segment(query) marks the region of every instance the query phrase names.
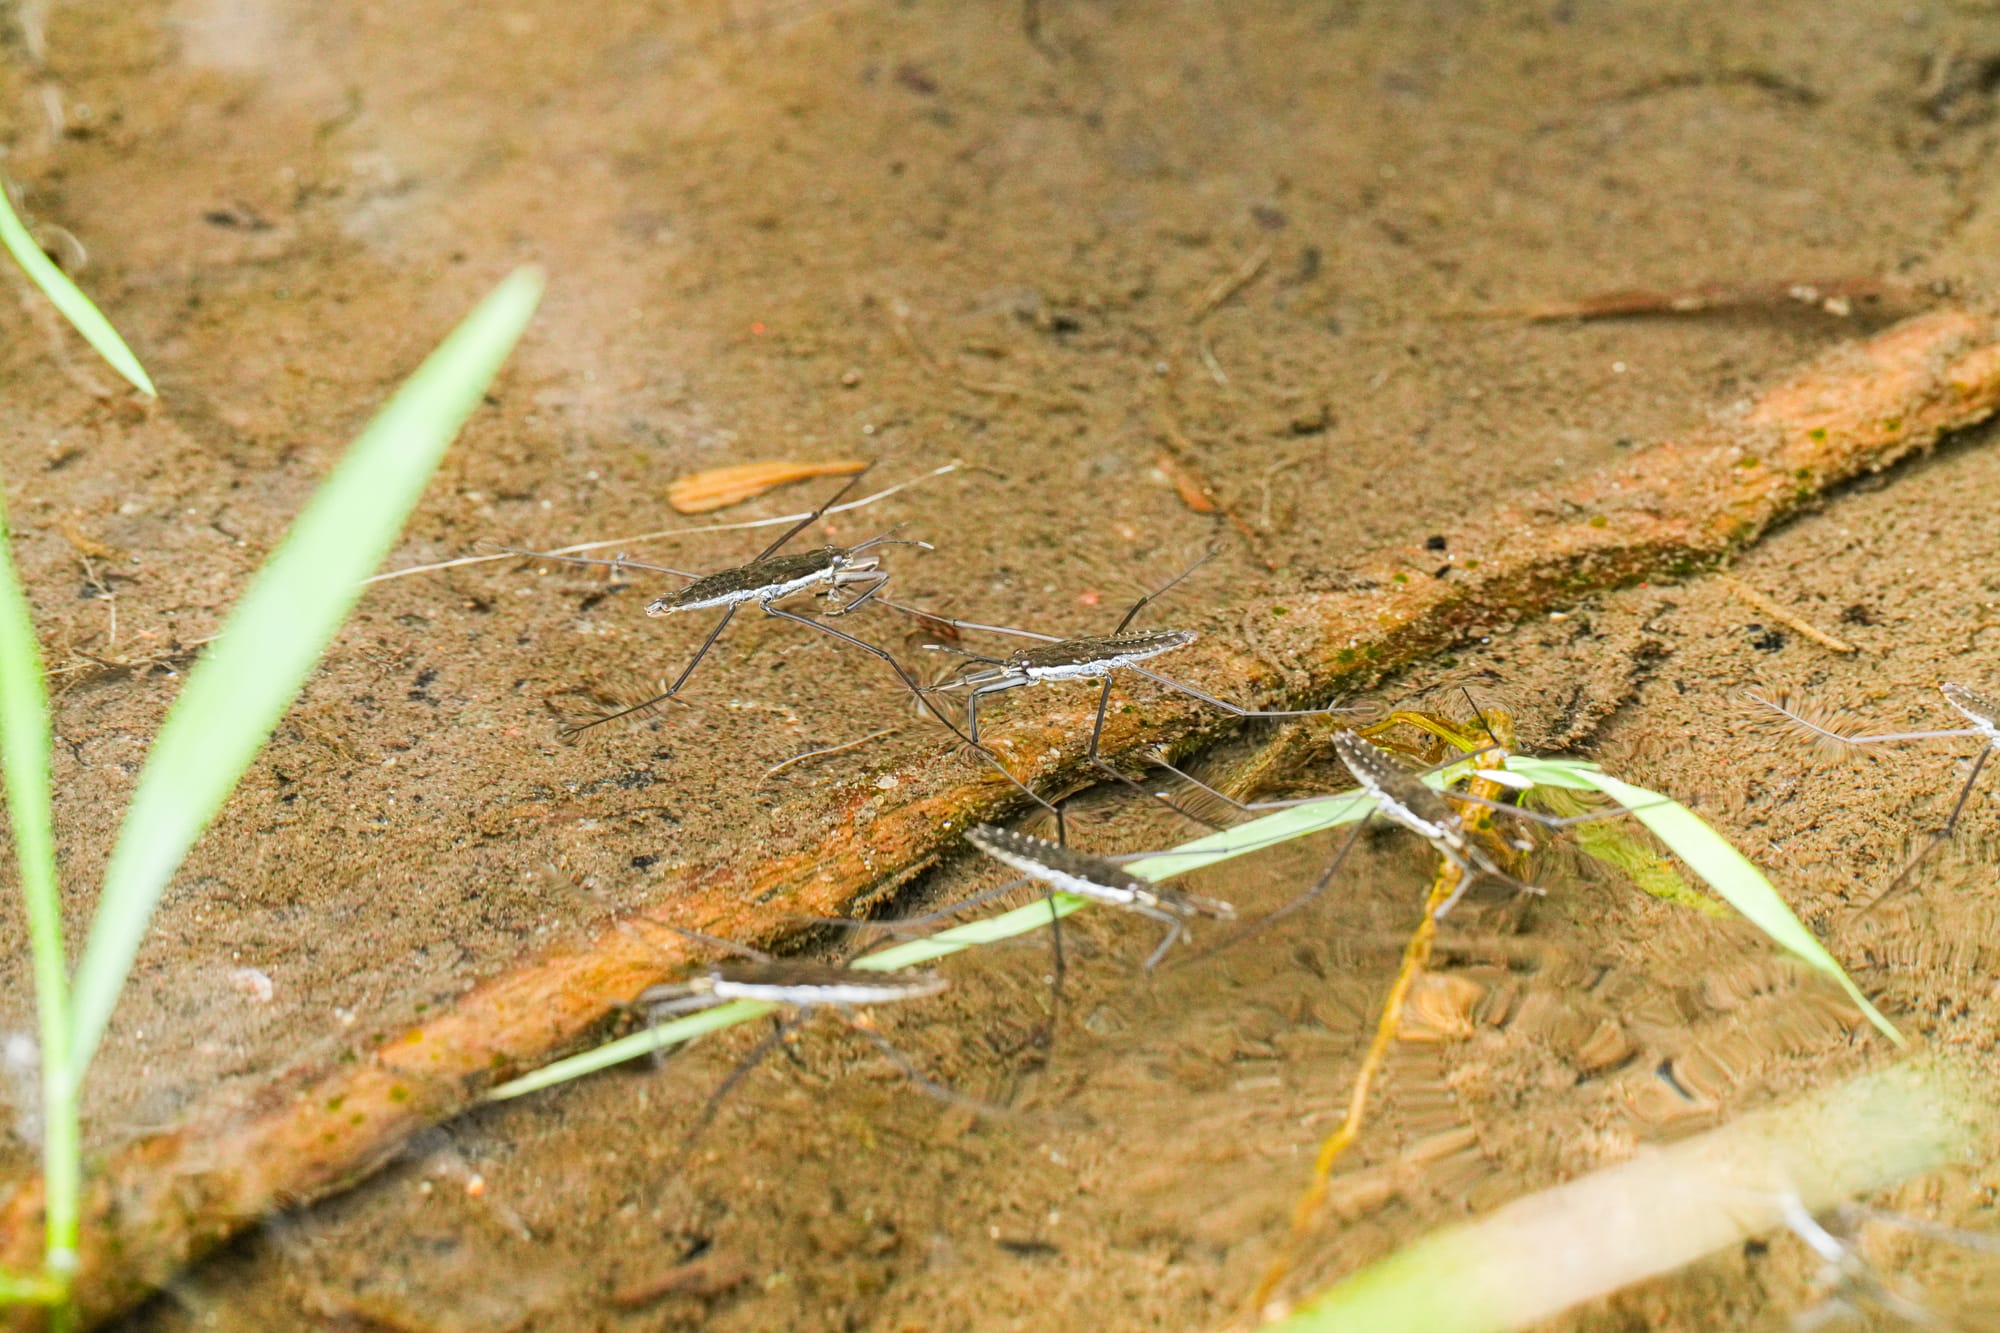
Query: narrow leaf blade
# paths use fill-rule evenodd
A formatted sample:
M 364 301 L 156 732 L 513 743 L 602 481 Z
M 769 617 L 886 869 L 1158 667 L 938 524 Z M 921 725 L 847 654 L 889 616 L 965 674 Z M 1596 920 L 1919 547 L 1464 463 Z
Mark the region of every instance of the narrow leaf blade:
M 1589 765 L 1515 758 L 1509 766 L 1536 780 L 1561 785 L 1587 784 L 1625 806 L 1725 900 L 1775 941 L 1839 984 L 1870 1022 L 1899 1046 L 1905 1042 L 1898 1030 L 1877 1010 L 1808 928 L 1799 920 L 1763 873 L 1715 830 L 1685 806 L 1652 791 L 1624 782 Z
M 193 843 L 227 797 L 319 658 L 397 535 L 445 448 L 478 403 L 534 311 L 543 284 L 539 272 L 523 268 L 501 284 L 434 352 L 376 416 L 315 495 L 234 608 L 219 639 L 194 666 L 153 747 L 107 869 L 105 884 L 76 980 L 74 1024 L 77 1078 L 96 1049 L 162 891 Z
M 0 241 L 35 284 L 106 362 L 143 393 L 156 397 L 156 391 L 143 366 L 101 312 L 45 254 L 15 212 L 4 186 L 0 186 Z
M 765 1001 L 737 1000 L 659 1024 L 546 1065 L 491 1089 L 485 1094 L 488 1101 L 508 1100 L 574 1080 L 630 1060 L 694 1040 L 700 1036 L 744 1023 L 774 1011 L 777 1006 Z
M 11 534 L 0 514 L 0 770 L 4 770 L 5 793 L 31 928 L 52 932 L 56 958 L 61 958 L 59 901 L 55 867 L 49 768 L 51 735 L 39 648 L 28 603 L 11 558 Z M 37 992 L 51 979 L 37 973 Z M 58 970 L 53 980 L 60 987 L 64 977 Z

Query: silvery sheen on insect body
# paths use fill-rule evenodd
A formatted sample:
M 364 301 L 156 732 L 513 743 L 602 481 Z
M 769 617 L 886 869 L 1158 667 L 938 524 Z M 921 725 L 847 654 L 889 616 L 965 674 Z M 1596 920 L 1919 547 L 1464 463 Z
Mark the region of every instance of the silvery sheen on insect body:
M 652 601 L 645 610 L 654 617 L 680 612 L 779 600 L 820 584 L 837 585 L 843 574 L 871 572 L 880 564 L 874 557 L 855 561 L 847 548 L 825 547 L 814 550 L 770 557 L 699 578 L 674 593 Z

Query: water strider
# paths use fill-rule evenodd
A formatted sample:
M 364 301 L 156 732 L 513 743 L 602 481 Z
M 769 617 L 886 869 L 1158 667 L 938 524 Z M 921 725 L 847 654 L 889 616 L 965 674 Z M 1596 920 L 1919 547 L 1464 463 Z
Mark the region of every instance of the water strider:
M 947 989 L 947 980 L 937 973 L 914 970 L 876 972 L 809 960 L 777 959 L 735 943 L 689 931 L 684 933 L 742 954 L 746 961 L 713 963 L 708 970 L 678 982 L 652 987 L 641 993 L 637 1001 L 653 1022 L 738 1001 L 777 1005 L 793 1011 L 760 1040 L 708 1098 L 681 1151 L 684 1156 L 710 1124 L 728 1095 L 773 1051 L 816 1013 L 827 1011 L 872 1043 L 909 1081 L 930 1096 L 986 1114 L 1005 1114 L 999 1109 L 969 1098 L 927 1076 L 903 1053 L 853 1011 L 935 996 Z
M 1919 740 L 1978 737 L 1984 742 L 1942 828 L 1936 829 L 1887 886 L 1861 909 L 1866 913 L 1900 892 L 1911 875 L 1940 845 L 1951 838 L 1986 762 L 2000 749 L 2000 695 L 1948 681 L 1938 688 L 1948 704 L 1966 718 L 1970 727 L 1898 733 L 1848 734 L 1814 721 L 1781 697 L 1774 699 L 1749 691 L 1749 700 L 1781 716 L 1796 729 L 1837 748 L 1857 747 Z
M 1447 913 L 1479 875 L 1514 883 L 1469 836 L 1465 818 L 1449 804 L 1445 796 L 1423 783 L 1418 775 L 1402 765 L 1394 756 L 1349 729 L 1334 734 L 1330 740 L 1334 753 L 1370 800 L 1377 814 L 1417 835 L 1459 870 L 1457 888 L 1435 914 L 1440 918 Z
M 1019 872 L 1024 878 L 981 894 L 982 899 L 1032 881 L 1039 883 L 1047 894 L 1061 892 L 1142 915 L 1167 926 L 1167 933 L 1143 965 L 1150 972 L 1186 930 L 1186 921 L 1198 917 L 1225 920 L 1235 916 L 1232 904 L 1183 892 L 1124 872 L 1116 861 L 1008 829 L 982 824 L 966 832 L 966 840 L 986 855 Z
M 871 551 L 886 545 L 913 545 L 929 549 L 928 544 L 881 536 L 847 547 L 828 545 L 805 551 L 782 553 L 782 548 L 847 494 L 866 474 L 866 468 L 747 563 L 705 575 L 623 560 L 606 560 L 522 552 L 565 562 L 669 573 L 692 580 L 678 591 L 652 600 L 646 607 L 647 615 L 658 617 L 694 611 L 722 609 L 722 614 L 685 667 L 664 691 L 639 703 L 563 726 L 565 738 L 609 722 L 649 712 L 678 695 L 739 610 L 752 604 L 772 616 L 794 621 L 855 647 L 887 663 L 909 689 L 920 694 L 920 687 L 887 651 L 811 617 L 798 614 L 778 603 L 808 592 L 829 602 L 829 615 L 846 615 L 876 596 L 891 577 Z M 844 593 L 861 587 L 861 594 L 849 603 Z
M 965 833 L 965 840 L 985 855 L 1019 872 L 1019 877 L 978 892 L 963 900 L 915 917 L 886 922 L 892 929 L 907 930 L 959 915 L 1032 882 L 1039 885 L 1041 895 L 1050 905 L 1048 920 L 1052 961 L 1050 1010 L 1040 1042 L 1052 1040 L 1060 1009 L 1066 966 L 1061 914 L 1055 907 L 1055 894 L 1064 893 L 1092 902 L 1126 910 L 1164 924 L 1168 931 L 1143 965 L 1150 972 L 1186 932 L 1186 923 L 1196 917 L 1229 921 L 1236 914 L 1232 904 L 1184 892 L 1127 873 L 1116 859 L 1079 851 L 1065 843 L 981 823 Z M 871 924 L 842 918 L 809 918 L 814 924 L 848 927 Z
M 796 622 L 869 654 L 886 664 L 922 709 L 977 752 L 1018 790 L 1062 821 L 1062 811 L 1018 779 L 992 751 L 967 734 L 928 702 L 923 687 L 888 650 L 777 603 L 808 592 L 829 602 L 828 615 L 847 615 L 877 596 L 891 576 L 870 551 L 891 544 L 932 549 L 928 543 L 882 535 L 848 547 L 827 545 L 808 551 L 781 553 L 781 548 L 831 509 L 867 474 L 864 468 L 809 514 L 789 528 L 748 563 L 704 575 L 621 559 L 607 560 L 523 551 L 519 554 L 571 563 L 667 573 L 692 580 L 678 591 L 652 600 L 645 609 L 653 617 L 720 608 L 723 612 L 686 666 L 664 691 L 638 703 L 561 726 L 565 740 L 611 721 L 647 713 L 674 698 L 689 680 L 740 608 L 753 604 L 768 615 Z M 845 592 L 861 587 L 859 596 L 847 602 Z
M 1628 815 L 1632 811 L 1620 805 L 1571 816 L 1555 816 L 1496 798 L 1507 790 L 1520 790 L 1533 785 L 1529 780 L 1504 768 L 1506 749 L 1482 714 L 1479 724 L 1489 743 L 1452 756 L 1446 764 L 1457 764 L 1497 755 L 1497 762 L 1481 763 L 1466 776 L 1499 789 L 1492 797 L 1453 789 L 1435 790 L 1422 780 L 1422 773 L 1406 768 L 1393 754 L 1351 730 L 1334 733 L 1330 742 L 1336 755 L 1383 818 L 1418 835 L 1459 871 L 1459 888 L 1438 911 L 1440 917 L 1453 906 L 1477 877 L 1486 877 L 1538 895 L 1544 891 L 1507 875 L 1469 835 L 1473 822 L 1451 804 L 1457 801 L 1556 830 Z M 1397 713 L 1391 719 L 1407 721 L 1424 715 Z M 1529 844 L 1517 843 L 1517 850 L 1526 850 Z
M 766 958 L 738 963 L 723 963 L 682 981 L 653 987 L 642 993 L 638 1002 L 654 1020 L 709 1008 L 739 1000 L 776 1004 L 804 1010 L 824 1006 L 846 1009 L 928 997 L 941 993 L 948 986 L 942 975 L 921 971 L 887 972 L 862 971 L 832 964 Z
M 1127 632 L 1140 610 L 1184 581 L 1212 557 L 1212 551 L 1167 582 L 1136 600 L 1109 634 L 1063 638 L 1020 629 L 951 619 L 882 599 L 884 604 L 931 624 L 1035 640 L 1035 644 L 1003 657 L 984 656 L 952 645 L 926 644 L 928 650 L 947 652 L 969 659 L 954 680 L 932 687 L 936 691 L 967 688 L 967 731 L 973 744 L 979 744 L 979 700 L 1007 691 L 1048 683 L 1102 681 L 1086 754 L 1088 764 L 1129 785 L 1133 781 L 1100 757 L 1101 738 L 1116 672 L 1128 671 L 1239 718 L 1256 719 L 1326 716 L 1350 710 L 1332 707 L 1298 710 L 1256 710 L 1213 696 L 1191 685 L 1140 664 L 1194 643 L 1199 635 L 1191 629 L 1167 629 Z
M 1331 739 L 1333 750 L 1377 815 L 1421 836 L 1441 858 L 1417 924 L 1410 937 L 1353 1084 L 1343 1118 L 1319 1146 L 1311 1185 L 1294 1205 L 1290 1238 L 1264 1273 L 1251 1300 L 1252 1309 L 1263 1309 L 1299 1254 L 1324 1202 L 1335 1163 L 1359 1137 L 1374 1082 L 1400 1032 L 1403 1013 L 1415 982 L 1429 964 L 1438 923 L 1477 877 L 1494 878 L 1531 892 L 1541 892 L 1506 875 L 1472 836 L 1490 832 L 1491 812 L 1517 815 L 1556 827 L 1627 813 L 1621 809 L 1563 819 L 1520 808 L 1502 799 L 1522 786 L 1522 779 L 1504 768 L 1512 727 L 1502 714 L 1497 722 L 1475 707 L 1478 731 L 1429 714 L 1399 711 L 1371 730 L 1379 734 L 1394 725 L 1411 725 L 1444 742 L 1452 753 L 1431 771 L 1470 761 L 1474 766 L 1466 776 L 1478 791 L 1434 790 L 1390 752 L 1353 730 L 1337 732 Z M 1251 928 L 1257 930 L 1310 901 L 1325 889 L 1364 827 L 1358 821 L 1327 868 L 1308 892 Z M 1469 802 L 1476 810 L 1461 814 L 1453 801 Z

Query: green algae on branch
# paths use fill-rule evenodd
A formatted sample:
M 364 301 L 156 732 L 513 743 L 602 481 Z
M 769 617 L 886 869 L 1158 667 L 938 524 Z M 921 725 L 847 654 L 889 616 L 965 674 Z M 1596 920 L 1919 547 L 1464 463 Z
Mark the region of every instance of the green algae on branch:
M 335 1060 L 276 1081 L 253 1097 L 215 1095 L 177 1126 L 112 1149 L 95 1184 L 82 1279 L 97 1317 L 113 1313 L 275 1207 L 300 1204 L 348 1185 L 391 1157 L 402 1137 L 469 1107 L 493 1084 L 576 1049 L 641 989 L 678 978 L 697 961 L 686 942 L 648 924 L 678 925 L 761 945 L 781 942 L 801 917 L 845 915 L 855 903 L 922 870 L 950 850 L 967 824 L 1007 816 L 1022 800 L 999 777 L 957 769 L 944 752 L 911 765 L 887 794 L 869 781 L 846 792 L 848 806 L 874 801 L 872 819 L 840 822 L 818 841 L 773 849 L 766 860 L 699 864 L 651 886 L 654 902 L 588 939 L 564 941 L 481 983 L 428 1017 L 422 1044 L 390 1040 L 353 1065 Z M 2000 334 L 1987 316 L 1949 309 L 1918 317 L 1817 359 L 1743 410 L 1563 488 L 1527 497 L 1468 525 L 1454 540 L 1466 578 L 1390 583 L 1411 553 L 1390 549 L 1353 571 L 1346 590 L 1274 597 L 1288 614 L 1260 617 L 1269 651 L 1305 665 L 1291 698 L 1318 703 L 1502 625 L 1561 608 L 1586 594 L 1712 566 L 1832 485 L 1887 466 L 1989 416 L 2000 403 Z M 1021 776 L 1053 790 L 1079 779 L 1091 715 L 1070 710 L 1037 716 L 1016 709 L 1017 720 L 991 732 L 1024 759 Z M 1101 752 L 1112 760 L 1163 744 L 1180 749 L 1228 729 L 1173 696 L 1147 696 L 1107 718 Z M 1202 687 L 1253 695 L 1276 675 L 1261 659 L 1208 639 L 1191 651 Z M 39 1222 L 39 1186 L 24 1179 L 0 1209 L 0 1253 L 14 1253 Z M 327 1142 L 321 1116 L 299 1114 L 340 1096 L 352 1115 Z M 1735 461 L 1751 450 L 1772 465 L 1744 470 Z

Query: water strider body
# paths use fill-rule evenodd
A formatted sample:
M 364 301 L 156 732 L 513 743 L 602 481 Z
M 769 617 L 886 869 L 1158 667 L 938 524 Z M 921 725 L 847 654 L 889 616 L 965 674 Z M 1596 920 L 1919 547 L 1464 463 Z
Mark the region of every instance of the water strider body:
M 1063 638 L 1025 630 L 946 618 L 884 600 L 883 604 L 916 616 L 921 622 L 963 630 L 1000 634 L 1037 641 L 1004 657 L 988 656 L 941 644 L 925 645 L 932 650 L 954 653 L 970 660 L 953 680 L 932 689 L 968 688 L 966 730 L 973 744 L 979 744 L 979 701 L 1007 691 L 1048 683 L 1102 681 L 1085 761 L 1123 783 L 1133 781 L 1100 758 L 1100 744 L 1116 672 L 1128 671 L 1232 715 L 1247 719 L 1289 718 L 1327 715 L 1345 710 L 1332 707 L 1300 710 L 1259 710 L 1237 705 L 1140 664 L 1190 645 L 1199 637 L 1195 630 L 1178 629 L 1126 632 L 1143 607 L 1178 585 L 1211 557 L 1205 556 L 1166 583 L 1136 600 L 1109 634 Z
M 961 680 L 979 692 L 982 685 L 1001 690 L 1045 682 L 1107 678 L 1116 669 L 1129 667 L 1193 643 L 1199 635 L 1192 630 L 1170 629 L 1056 640 L 1019 650 L 986 669 L 964 672 Z
M 803 593 L 825 598 L 830 604 L 828 615 L 847 615 L 875 597 L 891 577 L 871 550 L 886 545 L 911 545 L 931 550 L 928 543 L 897 539 L 887 534 L 850 546 L 825 545 L 811 550 L 784 553 L 781 548 L 823 515 L 862 479 L 865 469 L 748 562 L 704 576 L 620 559 L 608 561 L 568 556 L 540 556 L 567 562 L 669 573 L 690 579 L 684 586 L 647 604 L 646 613 L 654 617 L 719 608 L 722 613 L 686 666 L 665 690 L 636 704 L 565 724 L 560 731 L 566 740 L 611 721 L 647 713 L 677 696 L 739 610 L 752 604 L 770 616 L 793 621 L 882 660 L 921 707 L 969 745 L 1028 798 L 1055 814 L 1060 827 L 1061 812 L 1011 773 L 993 753 L 928 704 L 924 690 L 901 663 L 885 649 L 810 616 L 802 615 L 779 604 Z M 861 587 L 859 596 L 848 602 L 843 593 Z
M 1350 730 L 1335 733 L 1329 740 L 1336 756 L 1373 803 L 1379 814 L 1424 839 L 1465 870 L 1488 858 L 1467 837 L 1463 818 L 1445 799 L 1387 752 Z M 1490 869 L 1490 861 L 1475 868 Z
M 748 958 L 742 962 L 713 963 L 706 972 L 643 991 L 637 999 L 654 1022 L 739 1001 L 770 1004 L 793 1010 L 741 1060 L 709 1097 L 681 1150 L 684 1157 L 714 1118 L 727 1096 L 774 1050 L 817 1012 L 827 1011 L 870 1042 L 920 1090 L 943 1101 L 987 1113 L 998 1110 L 958 1094 L 924 1074 L 910 1059 L 853 1011 L 938 995 L 948 986 L 945 978 L 933 972 L 911 970 L 878 972 L 807 960 L 772 958 L 724 940 L 714 940 Z
M 921 698 L 920 687 L 887 651 L 778 604 L 807 592 L 827 599 L 831 615 L 847 614 L 875 596 L 891 577 L 871 550 L 884 545 L 929 545 L 881 536 L 847 547 L 827 545 L 812 550 L 780 554 L 783 547 L 837 503 L 867 473 L 864 468 L 817 508 L 787 530 L 749 562 L 705 575 L 621 559 L 607 560 L 524 551 L 518 553 L 570 563 L 673 574 L 691 580 L 678 590 L 648 603 L 647 614 L 656 617 L 690 611 L 720 609 L 723 613 L 684 668 L 664 691 L 641 702 L 563 726 L 565 739 L 617 719 L 644 714 L 677 696 L 740 608 L 754 604 L 768 615 L 794 621 L 871 654 L 888 664 L 905 686 Z M 844 601 L 843 591 L 857 586 L 865 589 L 851 602 Z
M 1197 917 L 1225 920 L 1234 917 L 1235 909 L 1229 903 L 1190 894 L 1129 874 L 1114 861 L 1016 831 L 982 824 L 965 833 L 966 839 L 978 850 L 1043 886 L 1050 893 L 1061 892 L 1142 915 L 1168 926 L 1168 933 L 1144 965 L 1151 970 L 1185 932 L 1187 920 Z
M 657 617 L 687 611 L 738 607 L 755 602 L 761 606 L 813 590 L 837 603 L 842 588 L 865 583 L 869 589 L 852 605 L 859 606 L 890 577 L 880 569 L 880 558 L 861 554 L 887 539 L 877 539 L 851 547 L 825 546 L 813 550 L 764 556 L 739 566 L 695 578 L 679 591 L 653 600 L 646 609 L 648 615 Z M 845 606 L 835 612 L 843 614 L 854 606 Z
M 698 1011 L 739 1000 L 756 1001 L 803 1009 L 826 1007 L 846 1009 L 928 997 L 943 992 L 948 982 L 936 973 L 916 971 L 874 972 L 812 961 L 771 959 L 739 963 L 722 963 L 680 982 L 649 988 L 638 999 L 654 1018 Z
M 645 612 L 654 618 L 689 611 L 721 609 L 723 614 L 688 664 L 667 689 L 642 702 L 568 726 L 564 735 L 571 736 L 616 719 L 646 712 L 673 698 L 683 687 L 739 609 L 750 604 L 772 616 L 793 621 L 855 647 L 887 663 L 906 687 L 921 697 L 919 686 L 886 650 L 777 604 L 806 592 L 826 599 L 831 605 L 828 615 L 845 615 L 880 592 L 891 576 L 880 568 L 879 556 L 864 554 L 876 546 L 891 544 L 927 546 L 924 542 L 894 541 L 885 535 L 850 547 L 826 546 L 803 552 L 775 553 L 775 546 L 746 564 L 697 577 L 676 592 L 649 602 Z M 852 603 L 843 600 L 843 590 L 859 586 L 865 589 Z
M 980 701 L 996 694 L 1037 685 L 1073 681 L 1102 681 L 1100 696 L 1086 755 L 1088 762 L 1100 766 L 1099 750 L 1115 672 L 1125 670 L 1246 720 L 1330 715 L 1340 709 L 1270 710 L 1251 709 L 1213 696 L 1187 683 L 1149 669 L 1139 664 L 1194 643 L 1199 634 L 1183 629 L 1147 631 L 1117 634 L 1059 639 L 1026 631 L 961 622 L 945 622 L 957 627 L 988 630 L 1039 639 L 1039 643 L 1003 657 L 986 657 L 954 649 L 977 664 L 940 689 L 967 687 L 967 731 L 976 743 L 979 735 L 978 710 Z
M 1460 877 L 1456 889 L 1436 913 L 1441 918 L 1457 902 L 1476 876 L 1483 875 L 1515 884 L 1469 836 L 1464 817 L 1440 794 L 1403 766 L 1394 756 L 1349 729 L 1331 736 L 1333 752 L 1369 798 L 1378 814 L 1424 839 L 1437 853 L 1459 869 Z M 1509 813 L 1530 814 L 1509 807 Z

